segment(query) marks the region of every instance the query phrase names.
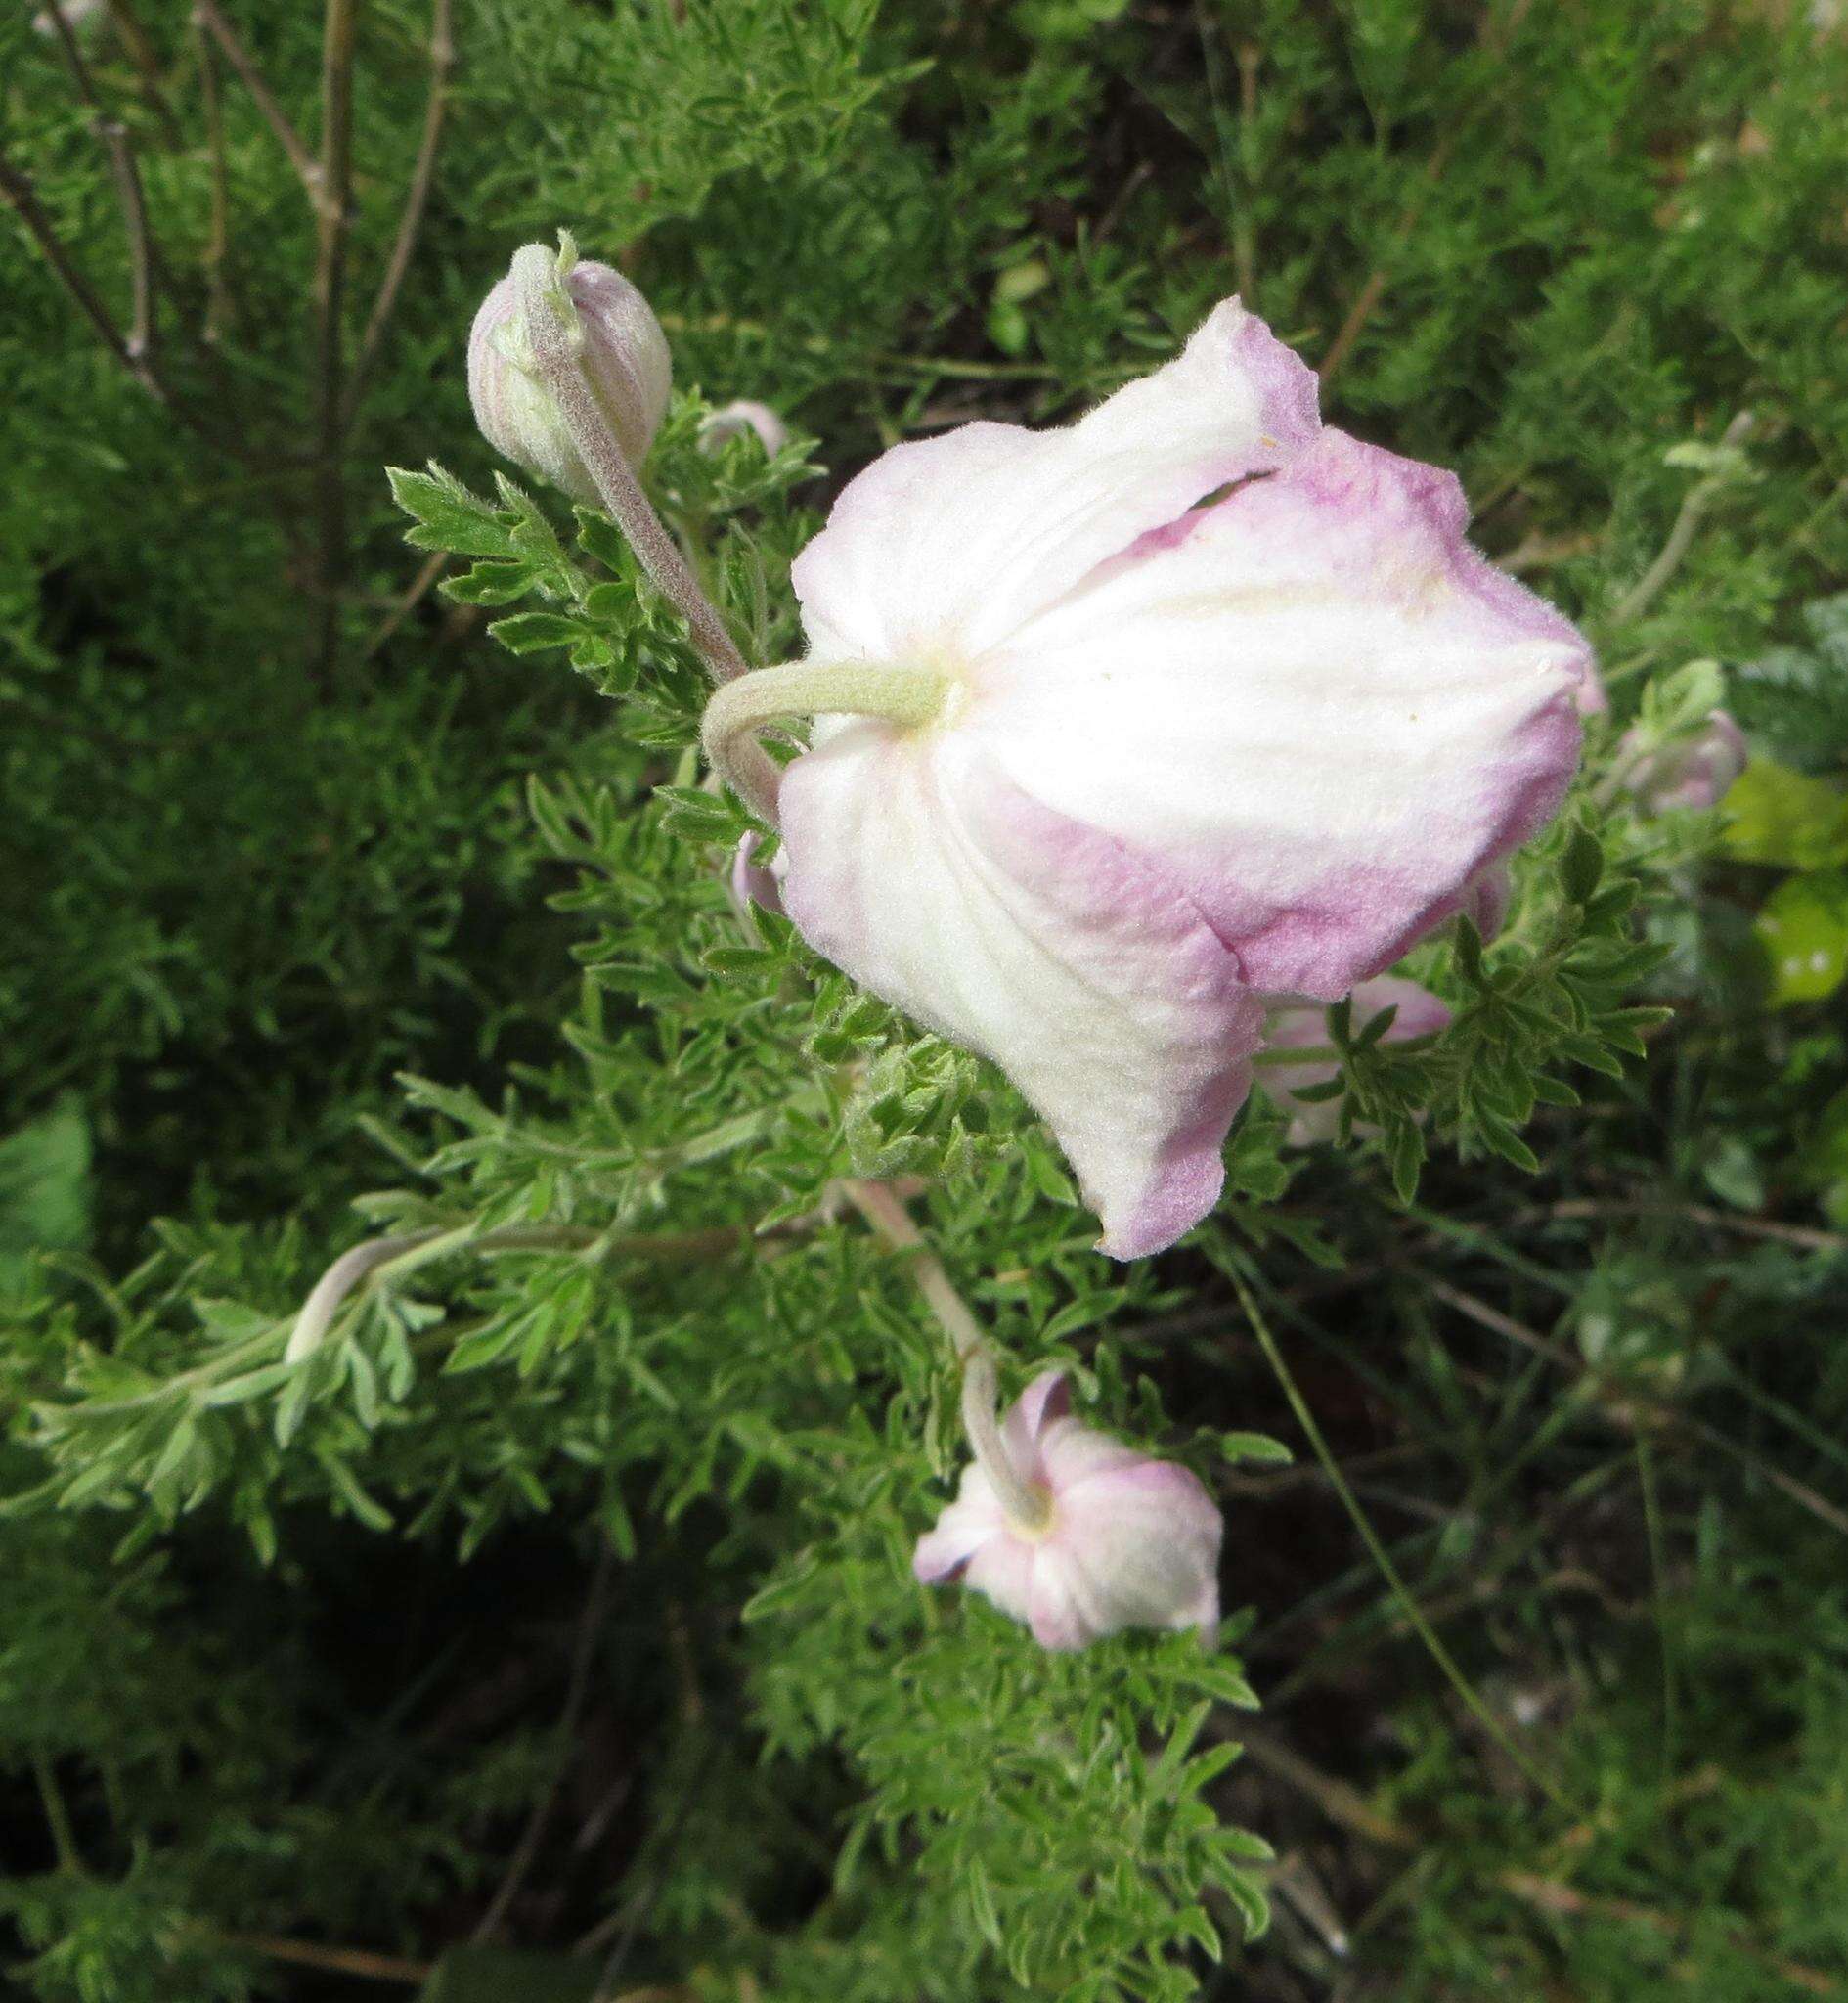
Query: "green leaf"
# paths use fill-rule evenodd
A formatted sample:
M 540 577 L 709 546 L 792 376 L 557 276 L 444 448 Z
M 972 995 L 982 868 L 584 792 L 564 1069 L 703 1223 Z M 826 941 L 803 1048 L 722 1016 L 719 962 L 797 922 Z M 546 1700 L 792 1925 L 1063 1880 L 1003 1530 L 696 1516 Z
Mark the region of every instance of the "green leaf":
M 1604 868 L 1604 854 L 1597 837 L 1583 824 L 1572 829 L 1561 865 L 1562 885 L 1568 899 L 1579 905 L 1585 905 L 1597 890 Z
M 1838 787 L 1765 759 L 1754 759 L 1729 791 L 1723 806 L 1727 818 L 1720 846 L 1737 860 L 1799 869 L 1825 868 L 1848 863 L 1848 799 Z
M 1848 972 L 1848 871 L 1836 870 L 1789 877 L 1758 912 L 1753 930 L 1767 954 L 1771 974 L 1771 1000 L 1779 1006 L 1821 1001 L 1835 992 Z
M 1255 1432 L 1238 1431 L 1219 1435 L 1218 1447 L 1223 1458 L 1232 1462 L 1246 1461 L 1273 1465 L 1286 1465 L 1294 1463 L 1295 1455 L 1287 1445 L 1270 1436 Z
M 488 629 L 489 634 L 515 655 L 523 655 L 550 647 L 572 645 L 587 637 L 588 630 L 579 619 L 543 611 L 514 614 L 492 623 Z
M 395 467 L 385 468 L 393 499 L 418 524 L 405 535 L 412 547 L 468 556 L 506 557 L 517 555 L 509 523 L 502 512 L 464 487 L 434 461 L 426 473 Z

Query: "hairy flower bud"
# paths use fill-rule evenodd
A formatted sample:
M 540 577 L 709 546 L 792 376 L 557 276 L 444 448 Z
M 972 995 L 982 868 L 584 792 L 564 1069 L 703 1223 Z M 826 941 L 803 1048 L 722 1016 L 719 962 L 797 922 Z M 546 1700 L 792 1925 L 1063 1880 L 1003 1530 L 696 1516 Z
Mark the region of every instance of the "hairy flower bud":
M 1266 1091 L 1292 1117 L 1286 1139 L 1291 1146 L 1303 1147 L 1338 1138 L 1340 1127 L 1340 1100 L 1302 1101 L 1293 1097 L 1297 1091 L 1331 1082 L 1341 1074 L 1338 1060 L 1316 1056 L 1301 1063 L 1266 1066 L 1262 1075 Z M 1435 996 L 1416 982 L 1392 976 L 1384 976 L 1360 983 L 1351 993 L 1352 1027 L 1356 1032 L 1388 1007 L 1397 1010 L 1382 1041 L 1396 1042 L 1439 1032 L 1450 1023 L 1450 1009 Z M 1275 1010 L 1265 1026 L 1265 1044 L 1270 1050 L 1318 1047 L 1327 1043 L 1326 1011 L 1320 1002 L 1288 1004 Z M 1376 1131 L 1369 1123 L 1355 1123 L 1353 1134 L 1363 1136 Z
M 746 399 L 735 401 L 710 414 L 699 426 L 698 443 L 702 451 L 715 452 L 729 439 L 751 433 L 757 435 L 767 457 L 773 457 L 789 440 L 788 426 L 775 411 L 761 402 Z
M 576 316 L 585 379 L 632 466 L 643 459 L 664 416 L 671 386 L 672 361 L 665 334 L 642 293 L 608 264 L 577 259 L 568 240 L 558 261 L 562 289 Z M 468 342 L 468 384 L 475 420 L 484 436 L 503 456 L 585 505 L 600 506 L 599 493 L 574 444 L 553 399 L 538 380 L 512 277 L 495 285 L 474 319 Z
M 999 1442 L 1017 1485 L 1042 1504 L 1037 1520 L 1024 1523 L 1010 1516 L 993 1482 L 979 1461 L 965 1469 L 956 1498 L 916 1547 L 913 1571 L 927 1584 L 959 1578 L 1008 1615 L 1026 1624 L 1042 1647 L 1070 1651 L 1124 1627 L 1199 1628 L 1210 1640 L 1218 1621 L 1217 1564 L 1223 1527 L 1219 1510 L 1192 1471 L 1142 1453 L 1084 1426 L 1072 1416 L 1064 1371 L 1054 1370 L 1037 1377 L 1005 1416 Z
M 1652 815 L 1670 811 L 1708 810 L 1715 808 L 1745 768 L 1749 753 L 1737 722 L 1724 710 L 1714 709 L 1694 733 L 1671 743 L 1641 753 L 1629 767 L 1623 782 L 1645 814 Z M 1619 758 L 1636 753 L 1639 740 L 1633 732 L 1619 748 Z

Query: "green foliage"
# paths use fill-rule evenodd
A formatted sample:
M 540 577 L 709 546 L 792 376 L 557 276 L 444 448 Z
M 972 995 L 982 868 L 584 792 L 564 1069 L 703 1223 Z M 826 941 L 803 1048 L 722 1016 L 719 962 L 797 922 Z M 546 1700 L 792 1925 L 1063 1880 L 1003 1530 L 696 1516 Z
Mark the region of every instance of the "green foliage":
M 0 231 L 0 702 L 10 852 L 0 878 L 0 1792 L 8 1981 L 50 2003 L 347 1994 L 355 1953 L 436 1998 L 634 1992 L 720 1999 L 1653 1996 L 1826 1994 L 1842 1968 L 1848 1244 L 1842 462 L 1848 401 L 1839 326 L 1848 40 L 1790 10 L 1660 0 L 1583 10 L 1040 0 L 986 9 L 458 0 L 456 72 L 406 283 L 335 451 L 320 431 L 316 212 L 257 101 L 174 12 L 84 30 L 88 83 L 130 139 L 158 250 L 154 394 L 96 340 L 26 228 Z M 1329 1010 L 1343 1144 L 1300 1154 L 1260 1089 L 1228 1142 L 1225 1204 L 1197 1246 L 1114 1267 L 1050 1140 L 996 1073 L 866 997 L 726 885 L 749 817 L 701 775 L 699 663 L 607 521 L 506 478 L 469 425 L 461 357 L 469 314 L 517 243 L 564 224 L 644 286 L 674 343 L 678 391 L 644 476 L 750 658 L 799 649 L 787 571 L 843 480 L 884 446 L 972 419 L 1058 423 L 1159 359 L 1233 286 L 1324 374 L 1335 421 L 1465 473 L 1479 540 L 1595 635 L 1612 703 L 1562 820 L 1518 860 L 1509 922 L 1487 941 L 1461 919 L 1408 959 L 1453 1019 L 1410 1044 Z M 1222 1640 L 1131 1634 L 1053 1657 L 976 1597 L 918 1586 L 908 1557 L 962 1463 L 954 1369 L 904 1257 L 881 1249 L 841 1184 L 889 1181 L 997 1347 L 1009 1389 L 1060 1363 L 1089 1420 L 1195 1467 L 1228 1510 Z M 0 148 L 119 328 L 135 289 L 109 144 L 24 9 L 0 23 Z M 358 353 L 406 208 L 431 70 L 422 2 L 360 10 L 344 357 Z M 1249 1278 L 1359 1500 L 1476 1702 L 1463 1705 L 1336 1507 L 1252 1341 L 1227 1269 Z M 1719 813 L 1648 818 L 1624 777 L 1724 704 L 1745 724 L 1754 760 Z M 322 20 L 226 4 L 294 130 L 321 144 Z M 284 1354 L 316 1277 L 360 1239 L 388 1240 L 300 1362 Z M 701 449 L 701 420 L 739 394 L 776 405 L 800 435 Z

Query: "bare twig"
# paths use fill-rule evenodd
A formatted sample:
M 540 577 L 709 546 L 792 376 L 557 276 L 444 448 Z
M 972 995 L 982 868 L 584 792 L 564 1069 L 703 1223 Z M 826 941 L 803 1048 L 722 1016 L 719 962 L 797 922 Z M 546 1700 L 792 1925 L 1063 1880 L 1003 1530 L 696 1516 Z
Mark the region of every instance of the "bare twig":
M 73 263 L 26 176 L 0 155 L 0 194 L 20 217 L 25 229 L 60 281 L 110 352 L 159 402 L 169 401 L 164 386 L 147 364 L 146 357 L 135 358 L 108 307 Z
M 223 112 L 222 87 L 216 44 L 197 13 L 193 22 L 205 122 L 210 181 L 210 204 L 208 234 L 204 256 L 207 284 L 207 304 L 203 334 L 208 343 L 222 338 L 234 318 L 226 269 L 230 233 L 230 198 Z
M 453 0 L 433 0 L 430 45 L 430 80 L 421 136 L 392 251 L 348 378 L 343 404 L 343 424 L 350 426 L 356 415 L 364 384 L 375 360 L 414 253 L 434 179 L 456 58 L 453 28 Z
M 154 252 L 144 193 L 127 132 L 120 122 L 110 118 L 100 125 L 100 135 L 106 147 L 123 216 L 131 272 L 131 326 L 125 342 L 129 356 L 139 362 L 153 355 L 154 340 Z
M 1730 1230 L 1745 1235 L 1824 1252 L 1848 1252 L 1848 1233 L 1738 1215 L 1700 1205 L 1646 1200 L 1572 1199 L 1549 1205 L 1539 1215 L 1553 1219 L 1591 1219 L 1603 1216 L 1656 1216 L 1679 1219 L 1704 1227 Z
M 364 649 L 361 661 L 370 661 L 383 647 L 436 582 L 451 559 L 449 553 L 438 551 L 429 556 L 405 593 L 391 608 Z
M 501 1883 L 471 1936 L 471 1944 L 481 1945 L 494 1937 L 530 1871 L 545 1830 L 558 1801 L 590 1684 L 590 1674 L 602 1625 L 615 1565 L 614 1549 L 606 1542 L 601 1546 L 579 1625 L 565 1699 L 556 1729 L 557 1754 L 551 1778 L 531 1813 Z
M 1618 628 L 1639 618 L 1671 580 L 1691 547 L 1703 517 L 1730 480 L 1731 474 L 1723 469 L 1697 481 L 1685 496 L 1663 547 L 1639 581 L 1610 613 L 1606 625 Z M 1754 414 L 1747 410 L 1735 415 L 1719 440 L 1722 448 L 1735 448 L 1744 443 L 1755 425 Z
M 233 1934 L 221 1936 L 229 1945 L 281 1962 L 365 1980 L 413 1985 L 423 1985 L 435 1973 L 434 1965 L 351 1947 L 317 1943 L 260 1935 Z
M 313 291 L 316 326 L 316 509 L 318 520 L 318 594 L 320 624 L 314 672 L 325 693 L 333 671 L 339 641 L 342 586 L 346 567 L 346 514 L 342 458 L 342 331 L 351 183 L 352 93 L 358 0 L 328 0 L 324 19 L 322 136 L 317 200 L 318 228 Z
M 209 29 L 286 154 L 313 201 L 319 206 L 323 174 L 321 166 L 295 129 L 215 0 L 195 0 L 194 19 Z
M 1440 184 L 1456 147 L 1469 128 L 1486 108 L 1478 99 L 1439 140 L 1427 160 L 1420 187 L 1399 216 L 1389 241 L 1389 255 L 1397 252 L 1410 238 L 1433 190 Z M 1325 388 L 1350 353 L 1385 293 L 1391 274 L 1384 261 L 1371 271 L 1330 346 L 1318 372 Z M 1520 26 L 1532 0 L 1518 0 L 1504 19 L 1492 9 L 1484 11 L 1477 41 L 1490 50 L 1503 50 Z
M 145 102 L 161 127 L 164 141 L 169 151 L 180 151 L 186 138 L 164 94 L 158 58 L 128 0 L 106 0 L 107 8 L 118 37 L 136 70 Z

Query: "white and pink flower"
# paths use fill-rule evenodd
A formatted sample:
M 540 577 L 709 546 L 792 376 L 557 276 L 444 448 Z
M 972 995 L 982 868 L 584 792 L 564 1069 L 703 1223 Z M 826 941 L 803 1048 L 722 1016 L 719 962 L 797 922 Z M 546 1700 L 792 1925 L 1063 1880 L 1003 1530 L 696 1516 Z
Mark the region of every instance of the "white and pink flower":
M 927 1584 L 959 1579 L 1030 1629 L 1042 1647 L 1071 1651 L 1123 1627 L 1197 1628 L 1210 1641 L 1219 1616 L 1217 1565 L 1223 1528 L 1220 1512 L 1196 1475 L 1174 1463 L 1156 1459 L 1084 1426 L 1071 1414 L 1065 1372 L 1052 1369 L 1034 1381 L 1001 1422 L 999 1444 L 1008 1464 L 1001 1484 L 1024 1496 L 1031 1518 L 1012 1514 L 979 1459 L 965 1469 L 956 1498 L 915 1547 L 914 1572 Z
M 815 949 L 923 1025 L 994 1060 L 1051 1127 L 1104 1226 L 1100 1249 L 1125 1259 L 1164 1248 L 1210 1211 L 1224 1180 L 1219 1149 L 1248 1089 L 1270 996 L 1336 1001 L 1494 882 L 1494 866 L 1554 815 L 1580 754 L 1579 703 L 1595 687 L 1588 645 L 1567 621 L 1471 549 L 1458 480 L 1320 424 L 1314 374 L 1234 300 L 1215 310 L 1178 357 L 1067 428 L 1039 433 L 986 422 L 889 451 L 850 484 L 792 572 L 811 650 L 804 661 L 739 679 L 714 698 L 706 738 L 716 760 L 782 831 L 786 912 Z M 768 719 L 819 714 L 809 749 L 780 774 L 747 739 Z
M 1319 1055 L 1295 1064 L 1266 1064 L 1262 1073 L 1265 1091 L 1292 1117 L 1286 1137 L 1291 1146 L 1305 1147 L 1338 1138 L 1341 1113 L 1340 1100 L 1301 1101 L 1294 1093 L 1329 1083 L 1341 1076 L 1339 1059 Z M 1380 976 L 1358 984 L 1351 993 L 1351 1026 L 1357 1032 L 1388 1007 L 1397 1011 L 1381 1040 L 1387 1044 L 1437 1033 L 1449 1025 L 1450 1010 L 1439 999 L 1418 983 L 1395 976 Z M 1264 1041 L 1267 1050 L 1311 1049 L 1328 1045 L 1325 1005 L 1319 1002 L 1292 1002 L 1276 1008 L 1266 1024 Z M 1378 1130 L 1365 1122 L 1355 1124 L 1353 1133 L 1363 1136 Z

